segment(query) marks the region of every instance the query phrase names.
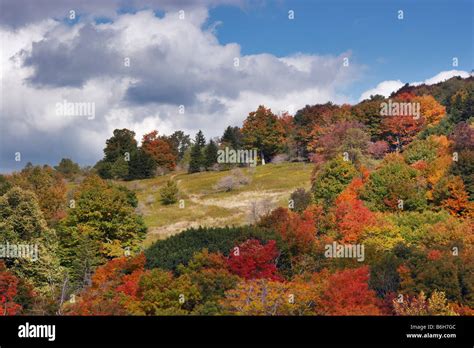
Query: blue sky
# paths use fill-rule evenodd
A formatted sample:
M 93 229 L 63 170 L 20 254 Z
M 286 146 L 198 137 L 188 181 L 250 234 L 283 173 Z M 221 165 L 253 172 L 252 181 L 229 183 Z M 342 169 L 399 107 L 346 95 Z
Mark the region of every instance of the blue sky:
M 459 66 L 454 69 L 469 71 L 473 68 L 473 0 L 444 1 L 440 0 L 359 0 L 299 0 L 297 1 L 268 1 L 240 8 L 233 6 L 220 6 L 210 10 L 210 22 L 221 21 L 217 29 L 217 35 L 221 43 L 237 42 L 241 45 L 243 54 L 254 54 L 270 52 L 278 56 L 284 56 L 298 52 L 309 54 L 332 54 L 337 55 L 350 50 L 353 60 L 367 67 L 365 78 L 356 85 L 351 87 L 350 94 L 357 96 L 382 80 L 421 81 L 442 71 L 452 69 L 452 57 L 459 57 Z M 295 20 L 287 20 L 289 10 L 294 10 Z M 397 19 L 399 10 L 404 10 L 404 20 Z

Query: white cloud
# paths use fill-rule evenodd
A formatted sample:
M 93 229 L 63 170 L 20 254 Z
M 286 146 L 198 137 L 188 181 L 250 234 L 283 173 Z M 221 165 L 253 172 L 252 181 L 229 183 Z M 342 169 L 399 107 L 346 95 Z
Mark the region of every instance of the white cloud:
M 397 90 L 403 86 L 404 84 L 399 80 L 390 80 L 388 81 L 384 81 L 380 83 L 374 88 L 368 90 L 362 93 L 361 98 L 360 96 L 360 101 L 371 98 L 370 97 L 370 96 L 379 94 L 385 97 L 387 97 L 393 92 Z
M 374 88 L 370 89 L 366 91 L 361 94 L 360 101 L 367 99 L 372 95 L 380 94 L 386 97 L 390 96 L 390 94 L 398 90 L 405 84 L 399 80 L 388 80 L 380 83 Z M 452 70 L 448 71 L 443 71 L 432 77 L 425 80 L 421 82 L 411 82 L 410 85 L 417 86 L 423 84 L 430 85 L 445 81 L 453 77 L 458 76 L 465 78 L 469 77 L 470 75 L 468 72 L 459 70 Z
M 126 127 L 135 131 L 139 140 L 144 133 L 156 129 L 163 135 L 180 129 L 193 135 L 198 129 L 202 129 L 208 137 L 221 135 L 226 125 L 240 125 L 249 112 L 263 104 L 277 112 L 290 109 L 297 110 L 307 104 L 331 101 L 341 103 L 350 101 L 342 91 L 359 76 L 362 66 L 353 63 L 348 67 L 343 67 L 342 60 L 351 53 L 346 51 L 337 56 L 323 56 L 298 54 L 286 57 L 277 57 L 270 54 L 242 55 L 239 44 L 233 43 L 223 45 L 218 42 L 212 25 L 206 30 L 207 11 L 199 8 L 186 11 L 186 20 L 180 20 L 175 13 L 166 14 L 163 18 L 156 17 L 151 10 L 118 16 L 114 22 L 105 24 L 83 23 L 72 26 L 50 20 L 25 26 L 20 30 L 0 28 L 0 40 L 8 49 L 1 55 L 2 70 L 4 74 L 0 115 L 2 123 L 1 169 L 12 168 L 13 152 L 20 151 L 25 159 L 38 163 L 56 163 L 64 156 L 84 164 L 92 164 L 102 156 L 102 149 L 115 128 Z M 94 102 L 96 106 L 96 119 L 58 116 L 54 112 L 54 104 L 63 101 Z M 123 67 L 124 57 L 130 57 L 131 67 Z M 178 113 L 178 107 L 185 104 L 185 114 Z M 240 66 L 234 67 L 236 57 Z
M 453 77 L 458 76 L 465 78 L 469 77 L 470 75 L 469 73 L 465 71 L 455 70 L 451 70 L 449 71 L 443 71 L 432 77 L 422 82 L 413 82 L 412 85 L 419 85 L 424 83 L 425 84 L 430 85 L 445 81 Z

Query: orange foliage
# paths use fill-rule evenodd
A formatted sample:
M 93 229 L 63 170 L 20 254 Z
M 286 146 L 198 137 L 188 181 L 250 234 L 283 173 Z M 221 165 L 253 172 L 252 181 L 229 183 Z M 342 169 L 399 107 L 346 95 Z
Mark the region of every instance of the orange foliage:
M 177 159 L 169 142 L 163 138 L 158 136 L 158 132 L 156 130 L 144 135 L 142 141 L 142 147 L 145 152 L 152 157 L 157 164 L 162 167 L 172 170 L 175 168 Z
M 80 297 L 77 302 L 65 309 L 68 314 L 79 315 L 124 315 L 129 313 L 127 308 L 132 307 L 137 300 L 137 296 L 140 278 L 144 273 L 145 258 L 144 254 L 140 254 L 132 258 L 123 257 L 113 259 L 97 269 L 92 278 L 92 284 Z
M 446 186 L 450 196 L 441 202 L 441 206 L 449 211 L 452 215 L 459 216 L 473 216 L 474 208 L 473 203 L 469 201 L 469 197 L 465 189 L 464 184 L 461 178 L 456 176 L 449 180 Z
M 322 296 L 321 305 L 323 314 L 328 315 L 380 315 L 381 311 L 379 308 L 380 303 L 376 296 L 375 292 L 368 287 L 369 271 L 367 265 L 356 269 L 348 269 L 337 272 L 329 277 L 328 286 Z
M 416 102 L 420 103 L 421 115 L 425 118 L 427 125 L 436 125 L 446 114 L 446 108 L 442 105 L 436 101 L 434 97 L 430 95 L 425 95 L 421 96 L 414 97 L 412 102 Z
M 362 201 L 358 199 L 349 199 L 351 200 L 339 201 L 336 205 L 335 210 L 336 222 L 339 233 L 342 235 L 342 243 L 350 243 L 357 242 L 364 229 L 368 226 L 374 225 L 376 222 L 375 215 L 366 207 L 364 205 Z

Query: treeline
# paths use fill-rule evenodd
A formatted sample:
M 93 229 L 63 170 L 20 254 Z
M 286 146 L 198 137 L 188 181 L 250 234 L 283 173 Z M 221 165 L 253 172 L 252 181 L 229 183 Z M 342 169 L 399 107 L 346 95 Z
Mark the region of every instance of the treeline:
M 244 120 L 242 127 L 230 126 L 225 129 L 221 137 L 207 141 L 201 130 L 196 134 L 193 140 L 181 131 L 176 131 L 171 136 L 161 135 L 155 130 L 143 136 L 140 147 L 136 141 L 134 132 L 126 129 L 115 130 L 113 136 L 107 140 L 103 159 L 96 164 L 95 169 L 102 178 L 131 180 L 153 177 L 180 168 L 192 173 L 207 170 L 229 169 L 233 164 L 217 164 L 218 150 L 227 147 L 234 150 L 245 149 L 256 149 L 259 157 L 258 161 L 317 161 L 326 160 L 335 153 L 346 152 L 352 161 L 360 161 L 362 155 L 369 155 L 374 159 L 379 159 L 389 152 L 400 152 L 416 138 L 425 139 L 431 135 L 451 135 L 456 125 L 469 120 L 473 111 L 473 77 L 466 79 L 456 78 L 431 86 L 422 85 L 415 87 L 407 85 L 387 98 L 376 95 L 353 106 L 328 103 L 309 106 L 297 111 L 294 116 L 287 114 L 275 115 L 270 109 L 260 106 Z M 420 115 L 414 113 L 407 115 L 383 115 L 381 111 L 383 103 L 388 102 L 417 104 L 420 108 Z

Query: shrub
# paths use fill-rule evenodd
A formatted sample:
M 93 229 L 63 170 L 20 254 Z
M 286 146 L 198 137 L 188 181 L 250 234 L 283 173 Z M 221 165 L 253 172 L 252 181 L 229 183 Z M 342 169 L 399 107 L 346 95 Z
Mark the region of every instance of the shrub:
M 236 181 L 233 176 L 229 175 L 230 176 L 226 176 L 220 179 L 214 187 L 217 191 L 222 191 L 227 192 L 231 191 L 237 187 L 237 185 Z
M 168 180 L 164 187 L 160 189 L 160 192 L 161 202 L 166 205 L 172 204 L 177 202 L 178 198 L 179 191 L 176 183 L 172 180 Z
M 218 191 L 223 191 L 228 192 L 240 187 L 241 186 L 248 185 L 251 181 L 249 177 L 245 176 L 241 170 L 236 168 L 231 171 L 231 175 L 226 176 L 220 179 L 214 187 Z

